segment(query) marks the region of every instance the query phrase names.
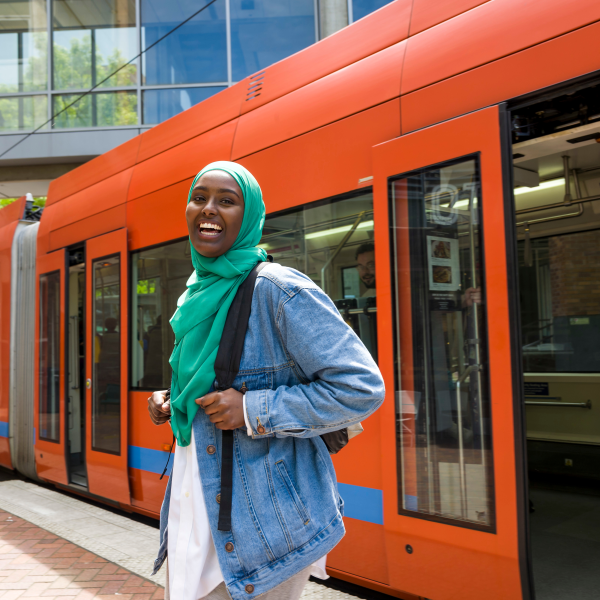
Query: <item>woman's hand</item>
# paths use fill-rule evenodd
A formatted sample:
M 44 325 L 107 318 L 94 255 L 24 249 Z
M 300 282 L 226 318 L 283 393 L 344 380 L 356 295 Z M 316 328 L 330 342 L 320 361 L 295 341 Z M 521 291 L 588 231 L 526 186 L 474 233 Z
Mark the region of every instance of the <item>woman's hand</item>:
M 245 427 L 245 423 L 243 409 L 243 394 L 231 388 L 222 392 L 212 392 L 196 400 L 197 405 L 204 409 L 210 420 L 218 429 L 225 430 L 233 430 L 241 427 Z
M 155 391 L 148 399 L 148 409 L 152 422 L 156 425 L 161 425 L 168 421 L 171 416 L 170 400 L 166 399 L 167 390 L 163 391 Z

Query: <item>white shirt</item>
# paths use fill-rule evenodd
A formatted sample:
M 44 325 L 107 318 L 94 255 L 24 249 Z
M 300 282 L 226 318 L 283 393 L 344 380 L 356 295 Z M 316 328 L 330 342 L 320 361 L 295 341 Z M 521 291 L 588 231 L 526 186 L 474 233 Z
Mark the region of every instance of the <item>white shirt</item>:
M 169 596 L 178 600 L 197 600 L 206 596 L 224 581 L 220 568 L 209 524 L 197 459 L 193 428 L 191 443 L 186 447 L 177 446 L 175 450 L 168 521 Z M 311 575 L 321 579 L 326 579 L 326 555 L 312 564 Z M 248 434 L 253 435 L 246 416 L 245 395 L 243 408 Z

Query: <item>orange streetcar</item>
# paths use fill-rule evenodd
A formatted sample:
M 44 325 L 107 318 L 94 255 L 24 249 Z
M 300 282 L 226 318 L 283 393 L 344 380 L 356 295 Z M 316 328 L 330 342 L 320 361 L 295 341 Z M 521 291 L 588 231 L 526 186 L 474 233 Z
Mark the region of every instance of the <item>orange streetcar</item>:
M 192 269 L 184 213 L 188 187 L 199 168 L 214 160 L 237 160 L 257 175 L 269 210 L 261 244 L 276 261 L 306 273 L 322 286 L 377 360 L 386 381 L 387 401 L 364 425 L 365 431 L 334 459 L 345 507 L 346 537 L 327 559 L 330 575 L 404 599 L 491 600 L 592 598 L 599 587 L 600 499 L 600 2 L 489 0 L 398 0 L 301 52 L 250 77 L 54 181 L 40 223 L 24 218 L 25 198 L 0 212 L 0 463 L 60 487 L 148 515 L 157 516 L 167 479 L 158 480 L 171 449 L 170 429 L 153 427 L 145 409 L 149 391 L 168 388 L 173 335 L 168 322 Z

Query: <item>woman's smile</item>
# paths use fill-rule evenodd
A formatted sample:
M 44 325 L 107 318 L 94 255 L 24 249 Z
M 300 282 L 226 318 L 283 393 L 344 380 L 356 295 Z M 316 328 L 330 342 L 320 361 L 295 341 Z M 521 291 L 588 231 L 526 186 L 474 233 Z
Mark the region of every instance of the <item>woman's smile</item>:
M 198 226 L 199 235 L 205 237 L 214 239 L 223 233 L 223 227 L 215 222 L 201 221 Z

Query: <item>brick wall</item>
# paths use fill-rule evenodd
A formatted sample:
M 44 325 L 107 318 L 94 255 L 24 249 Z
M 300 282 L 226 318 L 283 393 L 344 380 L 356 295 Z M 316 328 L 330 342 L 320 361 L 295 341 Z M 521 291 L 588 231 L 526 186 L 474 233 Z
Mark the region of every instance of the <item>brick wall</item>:
M 600 230 L 585 232 L 553 237 L 549 239 L 549 255 L 552 296 L 552 309 L 553 317 L 576 315 L 589 315 L 600 314 Z

